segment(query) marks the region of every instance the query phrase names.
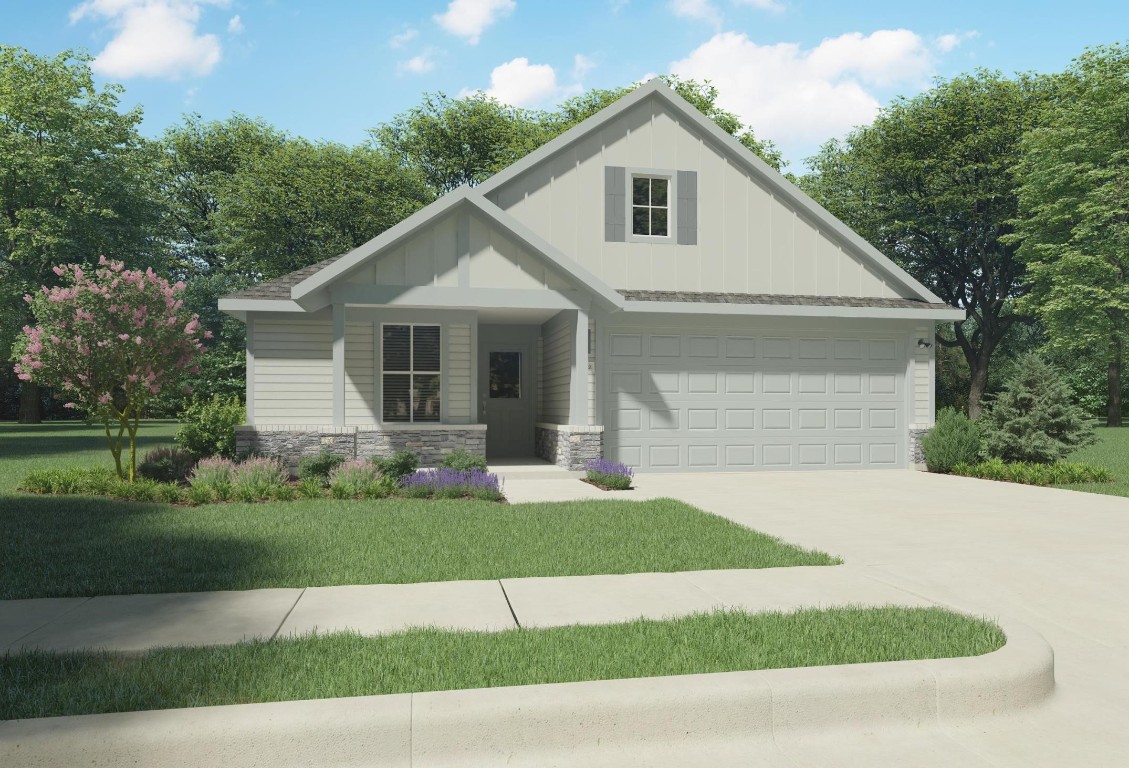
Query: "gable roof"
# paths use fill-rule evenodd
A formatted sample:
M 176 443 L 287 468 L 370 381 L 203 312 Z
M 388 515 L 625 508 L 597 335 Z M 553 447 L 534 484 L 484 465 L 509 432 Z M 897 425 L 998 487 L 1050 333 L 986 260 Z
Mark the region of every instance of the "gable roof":
M 649 98 L 659 98 L 673 111 L 693 124 L 704 134 L 729 158 L 768 187 L 773 194 L 818 223 L 874 268 L 888 275 L 926 303 L 944 303 L 941 299 L 801 190 L 688 102 L 659 78 L 655 77 L 557 137 L 492 176 L 476 187 L 478 194 L 488 195 L 599 129 L 607 123 Z
M 294 271 L 274 279 L 259 283 L 225 296 L 224 299 L 255 299 L 278 300 L 290 300 L 293 286 L 342 258 L 344 254 L 340 254 Z
M 623 299 L 621 295 L 578 263 L 509 214 L 466 185 L 445 195 L 374 238 L 340 257 L 322 262 L 322 266 L 295 280 L 296 272 L 278 279 L 289 284 L 290 292 L 286 297 L 297 301 L 320 289 L 379 253 L 388 249 L 408 238 L 441 215 L 461 205 L 468 205 L 503 229 L 520 243 L 541 256 L 560 271 L 591 291 L 597 298 L 610 307 L 621 308 Z

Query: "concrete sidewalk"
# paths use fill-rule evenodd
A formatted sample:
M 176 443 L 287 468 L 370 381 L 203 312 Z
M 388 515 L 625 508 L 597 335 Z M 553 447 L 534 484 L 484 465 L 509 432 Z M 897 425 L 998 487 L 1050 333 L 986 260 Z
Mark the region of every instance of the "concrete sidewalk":
M 758 569 L 535 578 L 405 584 L 367 585 L 200 593 L 110 596 L 87 598 L 0 601 L 0 651 L 105 649 L 119 651 L 139 651 L 160 646 L 233 644 L 238 641 L 350 630 L 372 636 L 422 626 L 491 631 L 522 627 L 543 627 L 620 622 L 642 617 L 660 618 L 734 607 L 754 612 L 814 606 L 867 605 L 932 605 L 930 601 L 882 582 L 851 566 Z

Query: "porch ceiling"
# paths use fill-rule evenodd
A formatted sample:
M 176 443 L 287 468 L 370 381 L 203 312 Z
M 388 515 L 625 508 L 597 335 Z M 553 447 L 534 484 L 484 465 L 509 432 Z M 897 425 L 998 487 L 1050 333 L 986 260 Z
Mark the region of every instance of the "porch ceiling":
M 519 308 L 485 308 L 478 310 L 478 323 L 483 324 L 503 325 L 520 324 L 542 324 L 562 310 L 546 308 L 531 309 Z

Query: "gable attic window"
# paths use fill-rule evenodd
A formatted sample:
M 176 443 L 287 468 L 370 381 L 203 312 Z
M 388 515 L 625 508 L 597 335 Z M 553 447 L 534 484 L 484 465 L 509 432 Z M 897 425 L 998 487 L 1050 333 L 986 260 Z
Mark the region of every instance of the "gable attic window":
M 398 324 L 383 324 L 381 336 L 382 413 L 384 422 L 439 422 L 441 417 L 441 354 L 440 327 L 436 325 Z
M 670 192 L 671 181 L 669 176 L 636 175 L 631 176 L 631 222 L 633 236 L 656 237 L 670 237 Z

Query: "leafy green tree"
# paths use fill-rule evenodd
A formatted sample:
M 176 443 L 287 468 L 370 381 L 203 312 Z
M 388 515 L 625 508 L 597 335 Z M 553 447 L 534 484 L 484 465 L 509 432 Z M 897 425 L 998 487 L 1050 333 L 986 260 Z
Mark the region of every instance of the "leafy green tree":
M 373 143 L 403 167 L 419 172 L 434 193 L 441 194 L 466 184 L 476 184 L 519 159 L 551 138 L 542 127 L 537 113 L 507 105 L 480 92 L 460 99 L 453 99 L 442 93 L 425 95 L 421 104 L 369 131 Z
M 151 185 L 155 150 L 139 136 L 140 109 L 120 113 L 117 102 L 123 88 L 112 83 L 99 90 L 93 82 L 88 56 L 67 51 L 53 57 L 41 57 L 17 47 L 0 46 L 0 349 L 0 359 L 6 359 L 19 328 L 30 320 L 27 307 L 20 297 L 56 280 L 51 268 L 62 261 L 91 265 L 100 254 L 113 253 L 130 265 L 152 264 L 161 247 L 157 237 L 160 209 Z M 20 422 L 35 422 L 40 420 L 40 392 L 36 382 L 26 382 L 21 391 Z
M 1051 346 L 1060 353 L 1098 352 L 1107 370 L 1106 425 L 1121 426 L 1122 373 L 1129 322 L 1129 46 L 1110 46 L 1086 51 L 1056 83 L 1058 93 L 1042 125 L 1024 136 L 1016 171 L 1022 182 L 1015 238 L 1021 258 L 1028 262 L 1028 277 L 1033 290 L 1024 305 L 1045 323 Z
M 1020 359 L 1012 376 L 1001 391 L 989 403 L 981 420 L 989 455 L 1007 461 L 1021 461 L 1037 463 L 1051 463 L 1061 460 L 1077 448 L 1093 443 L 1096 437 L 1083 409 L 1072 402 L 1070 389 L 1059 372 L 1032 352 Z
M 1017 245 L 1008 239 L 1018 208 L 1018 184 L 1011 170 L 1019 158 L 1019 141 L 1036 124 L 1049 90 L 1044 80 L 1025 76 L 1006 78 L 996 72 L 981 71 L 938 83 L 929 91 L 911 99 L 900 98 L 884 110 L 872 125 L 857 129 L 843 141 L 830 141 L 808 163 L 811 173 L 800 180 L 803 189 L 944 300 L 967 311 L 968 320 L 952 324 L 952 334 L 938 334 L 937 343 L 960 348 L 969 367 L 968 415 L 977 418 L 988 383 L 991 359 L 1013 326 L 1030 319 L 1016 310 L 1015 300 L 1025 293 L 1024 263 L 1016 256 Z
M 284 134 L 263 121 L 235 114 L 223 121 L 203 121 L 198 114 L 186 116 L 183 123 L 167 130 L 161 140 L 161 156 L 158 170 L 161 193 L 167 215 L 167 236 L 173 245 L 177 268 L 186 276 L 221 273 L 226 265 L 226 256 L 216 222 L 224 195 L 233 193 L 232 179 L 255 164 L 259 158 L 280 147 L 287 139 Z
M 369 146 L 350 147 L 332 143 L 317 144 L 289 137 L 284 143 L 260 153 L 219 187 L 215 232 L 227 272 L 255 280 L 270 279 L 353 249 L 410 215 L 433 198 L 418 176 Z

